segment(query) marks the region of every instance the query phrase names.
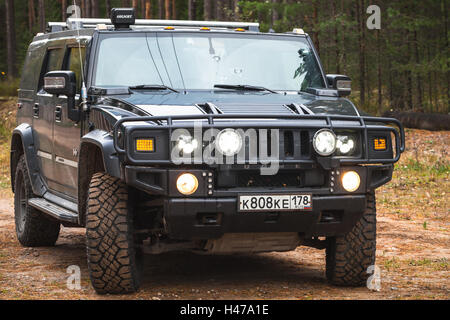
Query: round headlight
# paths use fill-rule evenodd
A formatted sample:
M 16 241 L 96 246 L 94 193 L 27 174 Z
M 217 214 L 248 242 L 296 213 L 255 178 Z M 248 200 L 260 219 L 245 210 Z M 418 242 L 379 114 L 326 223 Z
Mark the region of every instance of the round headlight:
M 348 154 L 355 149 L 355 142 L 353 138 L 348 136 L 337 136 L 337 141 L 336 146 L 340 153 L 344 155 Z
M 178 142 L 178 148 L 185 154 L 189 154 L 193 152 L 198 147 L 198 143 L 197 139 L 193 138 L 190 136 L 180 136 Z
M 239 133 L 232 129 L 224 129 L 217 135 L 216 142 L 216 146 L 219 152 L 226 156 L 232 156 L 238 153 L 242 146 L 242 139 Z
M 359 188 L 360 184 L 360 177 L 358 173 L 354 171 L 348 171 L 343 174 L 342 179 L 342 185 L 346 191 L 350 192 L 354 192 L 355 191 Z
M 185 195 L 190 195 L 194 193 L 197 190 L 198 186 L 198 180 L 193 174 L 189 173 L 182 173 L 178 178 L 176 182 L 176 185 L 179 192 Z
M 334 153 L 336 149 L 336 137 L 334 133 L 330 130 L 328 129 L 322 129 L 318 131 L 317 131 L 313 138 L 313 146 L 315 150 L 319 155 L 324 156 L 328 156 Z

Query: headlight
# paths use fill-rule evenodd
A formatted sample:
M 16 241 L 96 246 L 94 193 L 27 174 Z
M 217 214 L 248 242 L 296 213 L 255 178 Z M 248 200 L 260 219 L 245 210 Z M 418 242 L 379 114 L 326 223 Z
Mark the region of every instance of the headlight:
M 360 177 L 358 173 L 354 171 L 348 171 L 343 174 L 342 179 L 342 185 L 346 191 L 350 192 L 354 192 L 355 191 L 359 188 L 360 184 Z
M 356 144 L 354 138 L 350 136 L 344 135 L 339 135 L 337 136 L 337 140 L 336 147 L 340 154 L 345 155 L 350 154 L 355 148 Z
M 179 192 L 185 195 L 190 195 L 194 193 L 197 190 L 198 186 L 198 180 L 193 174 L 189 173 L 182 173 L 178 178 L 176 182 L 176 185 Z
M 178 147 L 183 153 L 184 154 L 191 154 L 194 150 L 198 148 L 198 141 L 194 138 L 190 136 L 180 136 L 178 142 Z
M 239 133 L 232 129 L 224 129 L 217 135 L 216 142 L 216 146 L 219 152 L 226 156 L 232 156 L 238 153 L 242 146 L 242 139 Z
M 322 129 L 318 131 L 317 131 L 313 138 L 313 146 L 315 150 L 319 155 L 324 156 L 328 156 L 334 153 L 336 149 L 336 136 L 331 130 L 327 129 Z

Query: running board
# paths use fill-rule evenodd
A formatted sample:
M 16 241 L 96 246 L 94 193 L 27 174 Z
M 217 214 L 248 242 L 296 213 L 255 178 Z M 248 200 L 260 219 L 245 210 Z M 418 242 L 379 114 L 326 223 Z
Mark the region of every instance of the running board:
M 51 202 L 50 202 L 43 198 L 32 198 L 28 200 L 28 204 L 33 207 L 61 221 L 76 224 L 78 224 L 78 215 L 74 212 L 59 206 Z

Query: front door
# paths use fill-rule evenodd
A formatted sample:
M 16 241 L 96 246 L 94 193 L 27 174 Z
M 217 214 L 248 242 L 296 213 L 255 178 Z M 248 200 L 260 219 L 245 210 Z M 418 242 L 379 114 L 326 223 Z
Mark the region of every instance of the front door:
M 53 146 L 55 160 L 54 165 L 55 174 L 58 178 L 58 185 L 55 186 L 56 191 L 75 199 L 79 196 L 77 195 L 78 187 L 78 158 L 81 134 L 81 122 L 76 123 L 68 118 L 68 112 L 67 97 L 63 96 L 56 106 L 54 127 Z M 84 62 L 85 51 L 84 46 L 80 49 L 68 43 L 65 55 L 63 70 L 68 70 L 72 71 L 76 74 L 77 86 L 77 92 L 75 105 L 78 109 L 80 102 L 80 92 L 82 79 L 80 53 L 81 51 L 81 60 Z

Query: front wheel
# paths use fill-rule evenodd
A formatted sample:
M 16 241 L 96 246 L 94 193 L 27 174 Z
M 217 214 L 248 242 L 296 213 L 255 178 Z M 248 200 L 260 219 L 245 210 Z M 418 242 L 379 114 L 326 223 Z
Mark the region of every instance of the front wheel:
M 96 292 L 101 294 L 110 293 L 127 293 L 134 292 L 139 288 L 140 278 L 141 258 L 139 253 L 136 249 L 133 221 L 133 211 L 130 206 L 128 190 L 125 184 L 121 181 L 104 173 L 97 173 L 92 177 L 89 188 L 87 209 L 86 230 L 87 256 L 91 282 Z
M 376 248 L 376 204 L 374 192 L 367 195 L 367 202 L 366 209 L 363 215 L 351 231 L 344 235 L 333 237 L 327 239 L 326 258 L 326 274 L 328 281 L 335 285 L 348 286 L 364 286 L 370 274 L 366 272 L 370 266 L 375 264 Z

